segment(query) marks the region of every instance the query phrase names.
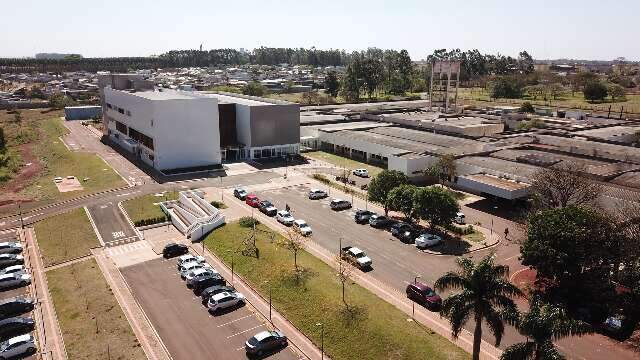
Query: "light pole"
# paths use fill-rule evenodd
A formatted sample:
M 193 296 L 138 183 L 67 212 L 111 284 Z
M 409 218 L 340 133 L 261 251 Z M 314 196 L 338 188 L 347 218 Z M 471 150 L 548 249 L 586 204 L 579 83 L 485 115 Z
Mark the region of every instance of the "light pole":
M 324 328 L 323 323 L 319 323 L 321 322 L 315 324 L 316 326 L 320 326 L 321 328 L 321 360 L 324 358 Z
M 412 319 L 414 319 L 415 315 L 415 301 L 412 300 Z M 420 275 L 416 275 L 414 278 L 414 285 L 418 284 L 417 283 L 417 279 L 422 277 Z
M 269 320 L 273 325 L 272 320 L 272 288 L 271 283 L 267 280 L 266 279 L 263 283 L 268 285 L 269 289 Z
M 233 287 L 234 284 L 234 251 L 231 249 L 226 250 L 226 251 L 231 253 L 231 266 L 232 276 L 231 281 Z
M 224 202 L 224 194 L 223 189 L 224 191 L 222 184 L 222 176 L 219 176 L 220 181 L 221 195 L 221 201 Z

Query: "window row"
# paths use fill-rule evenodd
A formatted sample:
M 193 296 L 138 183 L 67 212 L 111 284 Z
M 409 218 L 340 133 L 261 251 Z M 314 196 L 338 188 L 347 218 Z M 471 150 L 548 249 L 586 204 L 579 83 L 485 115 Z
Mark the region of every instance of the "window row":
M 139 142 L 149 149 L 154 151 L 154 146 L 153 139 L 150 137 L 132 128 L 129 128 L 129 132 L 128 134 L 130 138 L 135 140 Z
M 124 115 L 125 113 L 127 116 L 131 116 L 131 112 L 130 111 L 113 105 L 109 103 L 106 103 L 108 109 L 114 109 L 120 113 Z

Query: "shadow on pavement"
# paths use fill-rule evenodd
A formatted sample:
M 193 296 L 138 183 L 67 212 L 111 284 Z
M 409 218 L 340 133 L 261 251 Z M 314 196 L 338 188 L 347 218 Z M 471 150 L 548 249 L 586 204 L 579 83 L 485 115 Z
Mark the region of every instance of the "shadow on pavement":
M 521 222 L 525 219 L 530 207 L 529 204 L 523 201 L 517 201 L 513 202 L 504 200 L 496 200 L 487 198 L 466 204 L 467 207 L 498 217 L 517 222 Z

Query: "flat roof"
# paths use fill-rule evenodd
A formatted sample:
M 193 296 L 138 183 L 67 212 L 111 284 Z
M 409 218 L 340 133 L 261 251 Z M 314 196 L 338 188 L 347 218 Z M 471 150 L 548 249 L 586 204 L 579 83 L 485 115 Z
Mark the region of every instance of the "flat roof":
M 466 178 L 475 182 L 486 184 L 495 187 L 511 191 L 529 188 L 530 185 L 523 182 L 519 182 L 494 176 L 483 174 L 472 174 L 470 175 L 459 176 L 462 178 Z
M 247 106 L 261 106 L 284 105 L 296 105 L 296 104 L 280 100 L 270 99 L 233 93 L 225 92 L 208 91 L 198 92 L 202 96 L 213 97 L 218 99 L 222 103 L 232 103 L 239 104 Z
M 456 160 L 458 162 L 483 168 L 513 175 L 524 178 L 530 178 L 537 172 L 543 168 L 540 167 L 496 158 L 484 156 L 470 156 Z
M 115 90 L 111 89 L 114 91 L 130 94 L 130 95 L 140 97 L 149 100 L 157 101 L 170 100 L 177 100 L 200 99 L 204 97 L 190 92 L 172 90 L 162 89 L 161 91 L 157 90 L 141 91 L 131 91 Z
M 561 154 L 530 149 L 505 149 L 494 152 L 489 156 L 511 161 L 514 161 L 528 163 L 541 164 L 545 163 L 550 165 L 554 165 L 561 162 L 572 162 L 584 167 L 591 166 L 600 166 L 609 164 L 609 162 L 600 161 L 596 160 Z

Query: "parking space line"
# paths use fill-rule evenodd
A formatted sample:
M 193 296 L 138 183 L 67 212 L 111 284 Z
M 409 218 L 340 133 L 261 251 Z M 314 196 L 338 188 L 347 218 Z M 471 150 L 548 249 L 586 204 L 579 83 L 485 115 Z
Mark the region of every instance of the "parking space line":
M 227 339 L 231 338 L 235 336 L 240 335 L 247 332 L 263 326 L 265 325 L 263 324 L 261 324 L 256 326 L 245 330 L 234 334 L 229 336 L 227 336 Z
M 217 326 L 218 327 L 222 327 L 230 324 L 241 320 L 246 318 L 254 316 L 254 314 L 250 314 L 245 316 L 244 316 L 240 318 L 233 320 L 227 322 Z

